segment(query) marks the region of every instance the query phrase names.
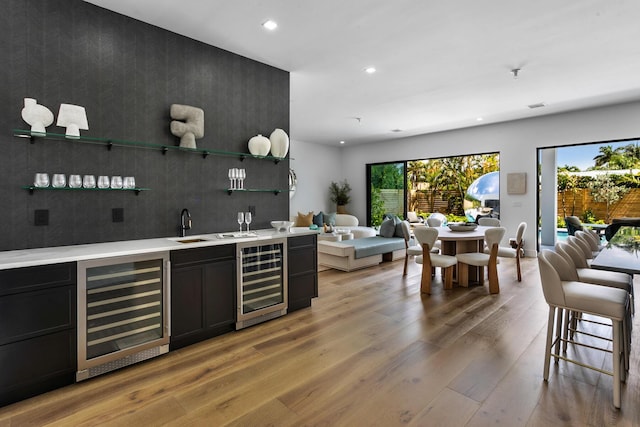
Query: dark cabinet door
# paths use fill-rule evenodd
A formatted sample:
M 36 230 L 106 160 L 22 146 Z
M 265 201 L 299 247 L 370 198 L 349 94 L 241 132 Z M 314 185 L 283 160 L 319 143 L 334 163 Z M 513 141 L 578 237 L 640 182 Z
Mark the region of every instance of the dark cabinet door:
M 204 296 L 205 304 L 205 328 L 213 330 L 218 330 L 222 332 L 232 329 L 235 323 L 236 310 L 235 291 L 236 287 L 235 278 L 235 261 L 229 260 L 206 265 L 205 270 Z
M 222 247 L 201 248 L 182 250 L 172 252 L 171 293 L 171 330 L 170 349 L 173 350 L 234 330 L 235 320 L 235 290 L 236 286 L 235 275 L 235 245 L 226 245 Z
M 171 291 L 171 340 L 184 338 L 189 335 L 197 332 L 203 328 L 203 307 L 202 292 L 204 281 L 203 266 L 190 267 L 172 270 Z
M 76 293 L 76 266 L 74 262 L 54 265 L 20 268 L 0 271 L 0 372 L 0 406 L 18 401 L 74 382 L 77 364 Z
M 311 306 L 311 299 L 318 296 L 317 267 L 317 241 L 316 235 L 304 235 L 306 236 L 290 237 L 288 241 L 288 312 Z

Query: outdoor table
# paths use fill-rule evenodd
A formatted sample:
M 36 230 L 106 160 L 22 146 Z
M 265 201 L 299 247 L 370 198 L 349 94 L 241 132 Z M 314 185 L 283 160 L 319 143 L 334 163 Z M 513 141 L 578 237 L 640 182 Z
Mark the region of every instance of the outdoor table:
M 616 241 L 616 236 L 623 236 L 628 233 L 628 229 L 640 230 L 639 226 L 622 226 L 617 230 L 616 234 L 601 251 L 591 263 L 592 268 L 597 269 L 622 272 L 630 274 L 636 274 L 640 273 L 640 241 L 636 241 L 635 243 L 627 242 L 620 243 Z

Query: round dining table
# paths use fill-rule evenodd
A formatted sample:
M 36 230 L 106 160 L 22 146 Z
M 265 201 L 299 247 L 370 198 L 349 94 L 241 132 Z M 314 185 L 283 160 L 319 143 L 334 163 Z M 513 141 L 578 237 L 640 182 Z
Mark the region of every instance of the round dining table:
M 485 231 L 492 227 L 484 226 L 479 226 L 475 229 L 470 231 L 452 231 L 446 226 L 438 227 L 438 238 L 441 242 L 441 254 L 454 256 L 459 253 L 480 252 L 484 252 L 484 239 Z M 483 282 L 479 274 L 483 274 L 483 269 L 475 266 L 469 266 L 469 282 L 478 283 Z M 457 282 L 457 266 L 454 270 L 454 282 Z

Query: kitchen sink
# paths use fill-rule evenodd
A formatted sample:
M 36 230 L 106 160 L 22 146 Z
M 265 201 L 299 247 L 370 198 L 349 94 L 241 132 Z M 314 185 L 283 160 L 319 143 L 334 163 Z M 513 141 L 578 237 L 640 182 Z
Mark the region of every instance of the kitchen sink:
M 212 239 L 208 239 L 200 237 L 195 236 L 193 237 L 184 237 L 170 238 L 168 239 L 177 243 L 185 244 L 189 244 L 203 242 L 207 242 L 211 240 Z
M 186 239 L 176 240 L 176 242 L 186 244 L 190 243 L 194 243 L 208 241 L 207 239 L 197 238 L 194 238 L 190 239 Z

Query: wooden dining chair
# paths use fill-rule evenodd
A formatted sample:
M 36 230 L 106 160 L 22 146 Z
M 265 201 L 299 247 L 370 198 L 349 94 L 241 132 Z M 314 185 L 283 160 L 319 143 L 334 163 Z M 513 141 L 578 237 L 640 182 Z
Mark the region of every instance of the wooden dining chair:
M 478 225 L 483 226 L 498 227 L 502 224 L 498 218 L 486 217 L 482 217 L 477 219 L 479 220 L 477 221 Z
M 453 267 L 457 264 L 457 259 L 453 256 L 440 254 L 431 252 L 438 237 L 438 229 L 431 227 L 418 227 L 414 229 L 414 234 L 416 238 L 423 245 L 422 254 L 415 258 L 416 263 L 422 264 L 421 287 L 421 293 L 431 294 L 432 274 L 433 269 L 437 267 L 442 268 L 444 281 L 444 289 L 451 289 L 453 285 Z
M 461 253 L 456 255 L 458 263 L 457 272 L 458 270 L 458 279 L 461 286 L 468 286 L 469 274 L 469 270 L 470 266 L 479 267 L 481 270 L 479 275 L 480 283 L 484 285 L 484 267 L 487 266 L 487 274 L 489 282 L 489 292 L 492 294 L 499 293 L 499 281 L 497 272 L 498 256 L 498 247 L 506 231 L 505 227 L 490 227 L 485 232 L 485 242 L 489 249 L 489 253 L 479 252 Z
M 517 228 L 516 237 L 513 238 L 514 246 L 510 246 L 498 245 L 498 257 L 511 258 L 516 258 L 516 275 L 519 282 L 522 280 L 520 260 L 523 256 L 524 234 L 527 227 L 527 222 L 521 222 Z M 489 253 L 489 247 L 485 245 L 484 253 Z

